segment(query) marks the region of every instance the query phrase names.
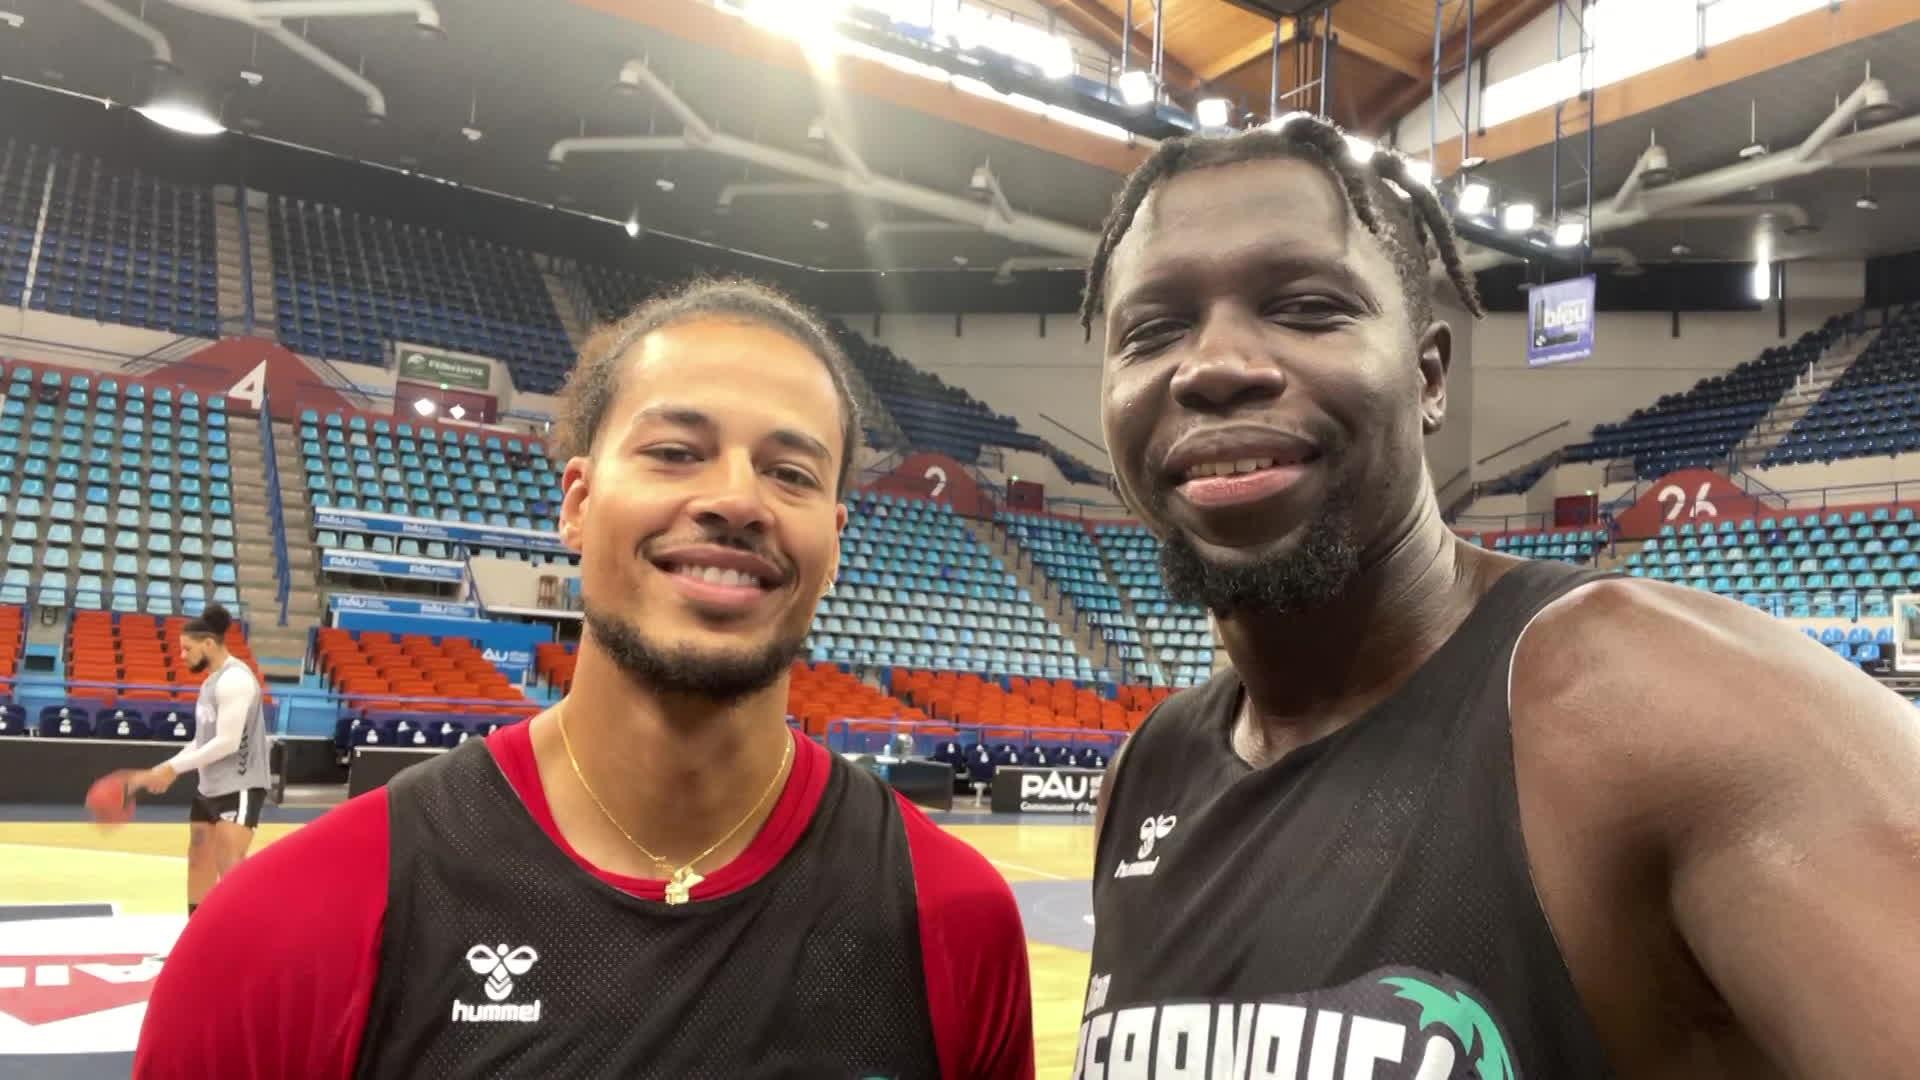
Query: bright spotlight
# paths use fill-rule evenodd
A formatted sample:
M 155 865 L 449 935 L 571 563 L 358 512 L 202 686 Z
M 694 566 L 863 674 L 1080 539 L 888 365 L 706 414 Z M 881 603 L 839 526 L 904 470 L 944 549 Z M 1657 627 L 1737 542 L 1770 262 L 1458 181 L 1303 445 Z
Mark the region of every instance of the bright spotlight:
M 1530 202 L 1516 202 L 1505 207 L 1502 217 L 1503 228 L 1510 232 L 1525 232 L 1533 228 L 1536 220 L 1536 207 Z
M 630 217 L 624 222 L 623 229 L 630 238 L 637 238 L 640 232 L 640 224 L 636 217 Z
M 1361 162 L 1371 161 L 1378 151 L 1377 146 L 1371 141 L 1362 137 L 1348 134 L 1344 136 L 1350 156 L 1356 161 Z
M 1135 107 L 1144 106 L 1154 100 L 1155 88 L 1152 76 L 1144 70 L 1135 69 L 1127 72 L 1120 77 L 1118 85 L 1123 100 L 1127 105 Z
M 1405 158 L 1402 164 L 1403 170 L 1407 177 L 1423 187 L 1433 189 L 1433 168 L 1431 163 L 1423 159 Z
M 1469 181 L 1461 187 L 1458 199 L 1458 209 L 1464 215 L 1471 217 L 1479 216 L 1485 212 L 1491 203 L 1492 189 L 1490 185 L 1481 181 Z
M 1577 221 L 1563 221 L 1557 225 L 1554 233 L 1553 242 L 1556 247 L 1574 247 L 1579 245 L 1584 241 L 1586 233 L 1585 223 Z
M 448 415 L 455 420 L 463 420 L 467 412 L 462 405 L 456 403 L 448 409 Z
M 1220 128 L 1228 126 L 1230 116 L 1230 105 L 1226 99 L 1215 97 L 1200 100 L 1196 105 L 1196 117 L 1201 127 Z
M 218 120 L 205 110 L 189 103 L 178 101 L 156 101 L 135 110 L 141 115 L 153 123 L 175 132 L 191 136 L 204 137 L 222 134 L 227 130 Z
M 417 414 L 423 417 L 430 416 L 435 413 L 437 406 L 431 399 L 421 398 L 414 402 L 413 407 Z
M 1754 263 L 1752 275 L 1752 297 L 1757 301 L 1765 301 L 1771 299 L 1771 264 L 1765 260 Z

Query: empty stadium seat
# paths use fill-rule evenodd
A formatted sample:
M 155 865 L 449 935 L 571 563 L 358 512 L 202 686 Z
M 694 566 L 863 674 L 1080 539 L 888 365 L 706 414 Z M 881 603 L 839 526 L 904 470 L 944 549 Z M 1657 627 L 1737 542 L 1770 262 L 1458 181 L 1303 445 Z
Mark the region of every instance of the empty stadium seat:
M 1681 468 L 1713 468 L 1724 464 L 1734 446 L 1740 443 L 1802 373 L 1845 335 L 1846 316 L 1834 316 L 1818 329 L 1805 334 L 1792 345 L 1767 349 L 1755 360 L 1746 361 L 1726 373 L 1702 379 L 1685 392 L 1663 396 L 1654 405 L 1635 411 L 1625 422 L 1596 425 L 1588 441 L 1565 448 L 1564 460 L 1575 462 L 1632 459 L 1635 475 L 1651 479 Z
M 850 520 L 841 540 L 841 568 L 836 589 L 820 603 L 809 644 L 813 660 L 862 667 L 904 666 L 1091 681 L 1102 676 L 1051 623 L 1029 595 L 943 504 L 863 492 L 849 495 Z
M 518 389 L 541 393 L 558 390 L 575 353 L 531 253 L 435 228 L 392 221 L 333 206 L 275 195 L 268 203 L 268 224 L 272 243 L 275 302 L 280 340 L 290 348 L 310 355 L 380 366 L 388 365 L 391 342 L 400 341 L 464 351 L 504 361 Z
M 1174 603 L 1165 592 L 1160 574 L 1158 540 L 1141 524 L 1095 524 L 1092 535 L 1112 567 L 1114 582 L 1130 603 L 1144 643 L 1140 658 L 1149 662 L 1150 681 L 1157 685 L 1188 686 L 1199 685 L 1211 677 L 1215 645 L 1206 613 L 1197 607 Z
M 1920 306 L 1910 306 L 1896 314 L 1848 368 L 1799 419 L 1789 433 L 1770 450 L 1763 464 L 1771 466 L 1920 451 Z
M 208 188 L 178 185 L 133 171 L 120 171 L 89 155 L 52 150 L 10 139 L 0 151 L 0 274 L 0 300 L 54 313 L 210 338 L 218 336 L 217 277 L 212 193 Z M 23 256 L 30 250 L 36 225 L 40 225 L 39 256 L 29 290 Z

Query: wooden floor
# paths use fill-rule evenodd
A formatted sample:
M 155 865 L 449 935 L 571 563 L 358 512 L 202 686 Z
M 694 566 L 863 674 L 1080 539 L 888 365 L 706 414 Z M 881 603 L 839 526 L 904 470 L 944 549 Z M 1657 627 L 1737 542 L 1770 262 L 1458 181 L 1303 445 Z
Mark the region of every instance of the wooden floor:
M 87 979 L 34 962 L 56 957 L 70 960 L 78 971 L 145 983 L 158 968 L 141 969 L 140 953 L 164 953 L 182 921 L 187 833 L 186 823 L 135 823 L 109 831 L 81 822 L 0 821 L 0 1075 L 87 1079 L 126 1075 L 142 1003 L 115 1005 L 127 995 L 65 1006 L 67 1011 L 26 1024 L 16 1015 L 27 1010 L 21 980 L 73 979 L 75 994 Z M 1039 1076 L 1044 1080 L 1062 1080 L 1070 1074 L 1087 975 L 1087 953 L 1061 943 L 1087 911 L 1085 886 L 1092 860 L 1092 827 L 1060 824 L 967 824 L 950 829 L 988 857 L 1015 888 L 1031 936 L 1054 937 L 1056 944 L 1030 939 Z M 52 904 L 112 905 L 114 918 L 21 919 L 20 908 Z M 263 823 L 255 850 L 294 830 L 298 825 Z M 120 967 L 78 966 L 88 957 Z

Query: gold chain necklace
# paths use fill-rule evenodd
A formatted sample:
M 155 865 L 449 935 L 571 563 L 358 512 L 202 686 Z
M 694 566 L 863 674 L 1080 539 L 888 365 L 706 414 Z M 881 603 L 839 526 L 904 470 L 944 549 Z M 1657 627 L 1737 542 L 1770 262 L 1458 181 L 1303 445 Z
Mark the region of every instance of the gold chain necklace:
M 753 807 L 718 840 L 692 859 L 677 868 L 665 859 L 653 853 L 628 832 L 610 812 L 587 781 L 576 759 L 566 730 L 564 707 L 555 711 L 556 721 L 569 762 L 582 787 L 603 815 L 629 843 L 658 868 L 670 875 L 665 890 L 665 902 L 670 905 L 685 904 L 690 898 L 690 889 L 706 879 L 694 870 L 695 865 L 727 842 L 750 820 L 758 813 L 785 772 L 793 752 L 793 737 L 787 733 L 781 762 Z

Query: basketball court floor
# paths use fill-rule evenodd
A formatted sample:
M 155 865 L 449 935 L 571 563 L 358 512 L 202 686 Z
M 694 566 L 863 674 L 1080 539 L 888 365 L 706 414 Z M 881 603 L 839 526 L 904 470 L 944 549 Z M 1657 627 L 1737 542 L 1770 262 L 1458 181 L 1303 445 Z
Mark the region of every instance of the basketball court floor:
M 147 994 L 160 966 L 148 957 L 164 954 L 183 924 L 187 831 L 184 808 L 142 808 L 135 822 L 107 831 L 87 821 L 77 805 L 72 811 L 0 806 L 0 1080 L 102 1080 L 127 1076 Z M 995 863 L 1010 883 L 1020 904 L 1029 940 L 1039 1069 L 1041 1080 L 1062 1080 L 1071 1072 L 1092 934 L 1088 885 L 1093 849 L 1089 820 L 1009 819 L 959 809 L 937 819 Z M 320 811 L 269 807 L 254 845 L 256 850 L 293 831 Z

